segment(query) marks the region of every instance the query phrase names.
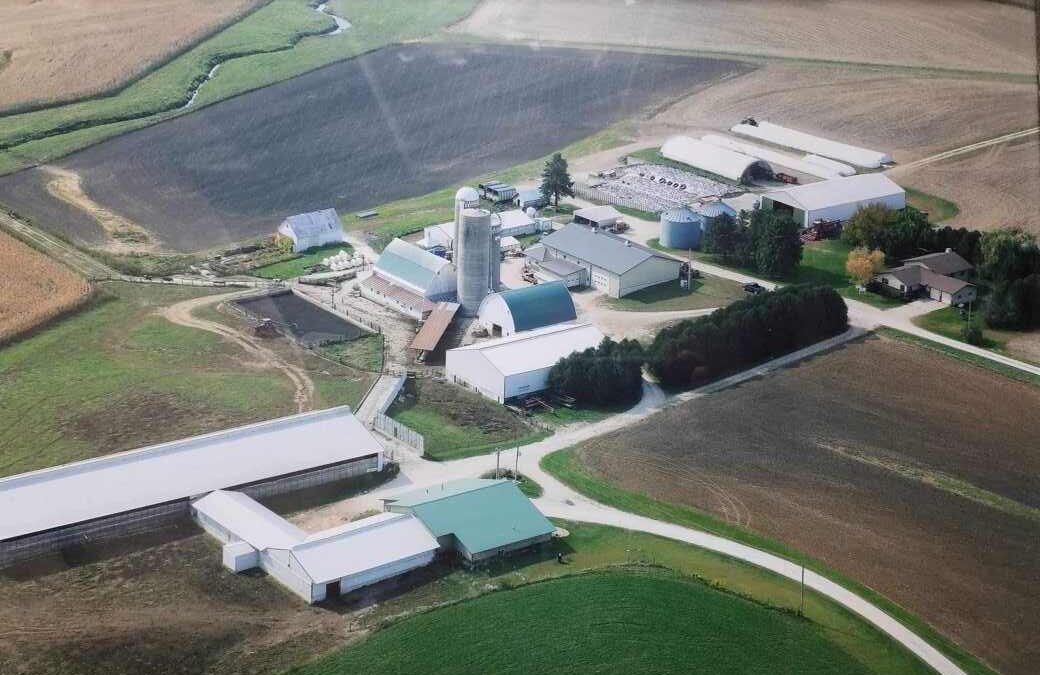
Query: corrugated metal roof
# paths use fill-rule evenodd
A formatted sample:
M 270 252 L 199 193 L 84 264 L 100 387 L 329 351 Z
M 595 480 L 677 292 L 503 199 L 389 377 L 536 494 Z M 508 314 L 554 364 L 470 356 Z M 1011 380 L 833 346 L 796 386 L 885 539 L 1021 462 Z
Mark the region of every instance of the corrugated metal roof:
M 221 525 L 257 550 L 272 548 L 287 549 L 307 539 L 306 533 L 243 493 L 233 491 L 217 490 L 193 502 L 193 508 Z
M 725 214 L 735 218 L 738 214 L 733 208 L 721 202 L 714 202 L 701 205 L 697 208 L 697 212 L 706 217 L 715 218 Z
M 445 267 L 451 264 L 444 258 L 435 255 L 401 239 L 394 239 L 384 250 L 375 266 L 377 272 L 409 286 L 417 292 L 424 295 L 438 272 Z
M 882 173 L 871 173 L 834 179 L 767 192 L 763 196 L 807 211 L 811 211 L 864 201 L 876 200 L 895 195 L 906 194 L 902 188 Z
M 407 508 L 437 537 L 452 534 L 469 552 L 476 554 L 505 547 L 517 542 L 551 534 L 555 528 L 520 491 L 516 484 L 508 480 L 469 479 L 449 482 L 442 485 L 408 493 L 386 501 L 393 507 Z
M 323 210 L 290 216 L 286 218 L 284 222 L 289 225 L 298 236 L 309 238 L 319 234 L 325 234 L 331 232 L 337 232 L 342 234 L 342 225 L 335 210 L 330 208 Z
M 758 121 L 757 125 L 737 124 L 730 128 L 732 132 L 766 141 L 778 145 L 820 155 L 867 168 L 878 168 L 883 164 L 892 162 L 891 155 L 819 137 L 765 121 Z
M 419 350 L 428 351 L 434 350 L 460 307 L 459 303 L 447 302 L 440 302 L 433 310 L 411 343 L 410 348 Z
M 306 541 L 293 546 L 292 553 L 314 584 L 320 584 L 372 570 L 425 553 L 433 552 L 439 548 L 438 542 L 419 518 L 407 514 L 383 513 L 309 536 Z
M 498 294 L 506 304 L 513 318 L 515 331 L 525 331 L 576 320 L 576 312 L 573 300 L 564 282 L 558 281 L 504 291 Z
M 662 156 L 734 181 L 740 181 L 751 167 L 758 164 L 772 171 L 766 162 L 745 154 L 686 136 L 677 136 L 668 139 L 661 148 Z
M 493 224 L 497 223 L 503 231 L 513 228 L 519 228 L 533 226 L 536 222 L 528 216 L 523 210 L 515 209 L 506 211 L 494 213 L 491 214 Z
M 676 223 L 686 223 L 699 222 L 700 218 L 689 206 L 684 206 L 678 208 L 672 209 L 661 215 L 661 220 Z
M 383 450 L 379 443 L 351 413 L 347 406 L 296 415 L 0 479 L 0 540 L 76 523 L 313 468 L 360 458 Z
M 622 274 L 653 257 L 672 260 L 668 257 L 628 239 L 573 223 L 542 238 L 541 243 L 548 248 L 557 250 L 573 258 L 579 259 L 616 274 Z M 676 260 L 676 266 L 681 264 Z
M 563 278 L 582 271 L 584 268 L 572 262 L 566 260 L 550 258 L 541 260 L 538 267 L 559 277 Z
M 584 218 L 590 222 L 597 223 L 605 221 L 618 220 L 624 216 L 612 206 L 608 205 L 598 205 L 577 210 L 572 214 L 576 218 Z
M 448 352 L 467 350 L 479 351 L 492 367 L 504 376 L 530 372 L 550 367 L 562 358 L 574 352 L 598 346 L 605 337 L 597 328 L 587 323 L 577 324 L 561 324 L 533 330 L 502 338 L 484 341 L 452 350 Z

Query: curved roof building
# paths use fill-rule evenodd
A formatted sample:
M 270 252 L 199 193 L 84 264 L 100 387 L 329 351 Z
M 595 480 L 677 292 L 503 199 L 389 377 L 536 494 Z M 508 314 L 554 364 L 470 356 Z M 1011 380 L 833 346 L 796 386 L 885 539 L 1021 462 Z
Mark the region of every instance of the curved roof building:
M 371 275 L 363 279 L 358 286 L 363 296 L 385 306 L 391 307 L 413 318 L 422 319 L 423 313 L 433 309 L 436 301 L 455 297 L 457 285 L 455 266 L 447 260 L 400 239 L 394 239 L 384 250 L 375 265 Z
M 736 182 L 748 182 L 758 177 L 768 177 L 774 175 L 774 170 L 767 162 L 736 151 L 686 136 L 676 136 L 667 140 L 661 148 L 661 156 Z
M 573 300 L 563 281 L 555 281 L 532 286 L 508 290 L 487 296 L 481 304 L 478 313 L 479 321 L 494 336 L 507 336 L 512 334 L 576 320 L 577 316 Z

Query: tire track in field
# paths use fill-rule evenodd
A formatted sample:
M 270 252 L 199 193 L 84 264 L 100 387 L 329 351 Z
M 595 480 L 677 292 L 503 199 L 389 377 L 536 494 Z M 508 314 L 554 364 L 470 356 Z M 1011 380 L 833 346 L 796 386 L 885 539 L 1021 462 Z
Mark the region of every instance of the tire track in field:
M 315 402 L 315 386 L 307 371 L 284 360 L 272 350 L 262 345 L 258 339 L 223 324 L 196 317 L 192 313 L 194 309 L 235 298 L 244 294 L 240 291 L 233 293 L 195 298 L 177 303 L 161 309 L 159 315 L 176 324 L 214 333 L 242 348 L 261 365 L 279 370 L 288 378 L 295 388 L 294 400 L 300 413 L 313 409 Z

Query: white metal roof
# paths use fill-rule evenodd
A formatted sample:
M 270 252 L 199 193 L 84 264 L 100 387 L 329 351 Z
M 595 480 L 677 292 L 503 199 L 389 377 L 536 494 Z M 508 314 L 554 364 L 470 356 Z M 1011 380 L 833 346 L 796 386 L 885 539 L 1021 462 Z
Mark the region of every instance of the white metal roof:
M 810 211 L 857 202 L 875 200 L 899 194 L 904 194 L 905 190 L 882 173 L 871 173 L 839 178 L 766 192 L 764 196 L 806 211 Z
M 574 211 L 573 216 L 576 218 L 580 217 L 595 223 L 611 220 L 617 220 L 622 218 L 622 214 L 616 210 L 613 206 L 607 205 L 599 205 L 588 207 Z
M 605 337 L 595 326 L 588 323 L 551 325 L 550 326 L 521 333 L 512 336 L 490 340 L 448 351 L 478 351 L 503 377 L 547 368 L 574 352 L 598 346 Z
M 324 583 L 370 570 L 415 556 L 437 550 L 439 546 L 437 540 L 421 522 L 411 514 L 382 513 L 336 528 L 316 533 L 292 548 L 293 555 L 314 583 Z
M 521 209 L 515 209 L 492 214 L 492 222 L 498 224 L 502 230 L 507 230 L 513 228 L 531 226 L 536 222 Z
M 799 157 L 717 134 L 707 134 L 702 137 L 702 141 L 731 150 L 809 175 L 824 178 L 837 178 L 840 174 L 832 168 L 806 161 Z
M 764 121 L 759 121 L 756 126 L 748 124 L 737 124 L 730 128 L 732 132 L 766 141 L 778 145 L 820 155 L 867 168 L 878 168 L 883 164 L 892 162 L 891 155 L 819 137 Z
M 734 181 L 740 181 L 748 169 L 757 163 L 768 167 L 767 163 L 745 154 L 686 136 L 675 136 L 667 140 L 662 147 L 660 153 L 665 157 Z
M 804 161 L 812 164 L 816 164 L 823 167 L 829 168 L 840 176 L 852 176 L 857 174 L 856 169 L 847 164 L 814 154 L 810 153 L 803 156 Z
M 340 463 L 382 451 L 380 444 L 346 406 L 273 420 L 0 479 L 0 540 L 7 539 L 76 523 L 326 465 Z
M 305 532 L 241 492 L 217 490 L 193 502 L 192 507 L 197 511 L 205 515 L 225 528 L 257 550 L 273 548 L 286 549 L 304 541 L 307 537 Z

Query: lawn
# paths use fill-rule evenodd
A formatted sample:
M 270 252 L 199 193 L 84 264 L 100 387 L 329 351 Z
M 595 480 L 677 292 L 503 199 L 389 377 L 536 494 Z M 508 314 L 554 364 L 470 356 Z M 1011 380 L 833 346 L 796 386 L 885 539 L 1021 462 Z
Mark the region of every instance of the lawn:
M 315 11 L 310 0 L 274 0 L 113 95 L 0 118 L 0 171 L 7 172 L 35 163 L 49 161 L 123 132 L 178 115 L 193 91 L 215 64 L 222 64 L 215 77 L 201 88 L 192 110 L 389 44 L 417 39 L 461 18 L 473 8 L 473 0 L 431 0 L 426 2 L 359 0 L 333 0 L 330 10 L 351 20 L 353 28 L 334 37 L 314 37 L 335 27 L 332 18 Z
M 384 345 L 384 337 L 380 334 L 363 336 L 355 340 L 323 345 L 317 349 L 319 354 L 352 368 L 370 372 L 381 372 L 383 367 Z
M 484 473 L 480 477 L 486 479 L 505 478 L 518 481 L 520 491 L 529 498 L 534 499 L 542 496 L 544 491 L 540 484 L 531 478 L 523 474 L 519 474 L 508 468 L 503 468 L 498 471 L 493 470 Z
M 590 423 L 600 421 L 610 416 L 627 410 L 630 406 L 623 406 L 612 408 L 596 408 L 581 406 L 570 408 L 559 405 L 552 410 L 538 409 L 533 415 L 537 421 L 554 429 L 576 423 Z
M 910 188 L 905 188 L 907 204 L 917 209 L 928 213 L 930 222 L 937 224 L 955 217 L 959 214 L 960 210 L 956 204 L 940 197 Z
M 303 252 L 294 258 L 258 267 L 250 272 L 255 276 L 267 279 L 289 279 L 301 276 L 308 273 L 307 268 L 321 263 L 323 259 L 334 255 L 341 251 L 345 251 L 350 255 L 354 250 L 348 243 L 338 243 L 313 248 Z
M 616 310 L 641 312 L 652 311 L 676 311 L 715 308 L 728 305 L 745 297 L 742 285 L 737 282 L 719 277 L 705 275 L 700 278 L 692 280 L 689 290 L 681 288 L 678 281 L 665 283 L 650 287 L 620 298 L 605 298 L 607 305 Z
M 821 626 L 672 573 L 647 570 L 592 573 L 551 580 L 490 594 L 429 613 L 417 615 L 378 632 L 360 644 L 293 672 L 311 675 L 342 673 L 619 673 L 773 673 L 780 671 L 807 673 L 868 673 L 872 670 L 842 649 Z
M 913 323 L 920 327 L 948 338 L 963 342 L 961 335 L 962 328 L 967 325 L 967 321 L 961 317 L 960 309 L 952 307 L 946 307 L 914 318 Z M 1014 335 L 1004 331 L 999 331 L 983 327 L 983 343 L 980 347 L 1007 355 L 1006 346 L 1008 337 Z
M 821 563 L 787 547 L 780 543 L 691 508 L 662 501 L 622 489 L 594 475 L 578 460 L 574 449 L 564 449 L 548 455 L 541 460 L 541 467 L 555 478 L 593 500 L 635 514 L 719 535 L 784 557 L 826 576 L 872 602 L 897 619 L 957 663 L 968 673 L 992 675 L 992 671 L 973 656 L 939 633 L 928 624 L 869 588 L 830 569 Z
M 502 406 L 479 395 L 457 386 L 426 379 L 414 380 L 388 411 L 389 416 L 423 435 L 426 458 L 439 461 L 456 459 L 488 453 L 498 449 L 506 450 L 537 441 L 549 435 L 546 431 L 531 427 Z

